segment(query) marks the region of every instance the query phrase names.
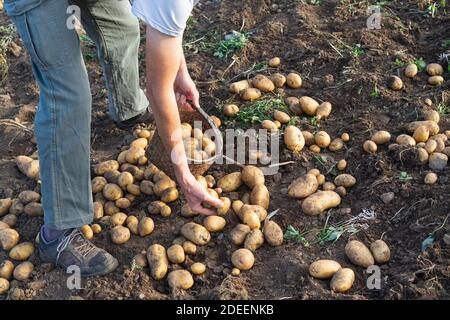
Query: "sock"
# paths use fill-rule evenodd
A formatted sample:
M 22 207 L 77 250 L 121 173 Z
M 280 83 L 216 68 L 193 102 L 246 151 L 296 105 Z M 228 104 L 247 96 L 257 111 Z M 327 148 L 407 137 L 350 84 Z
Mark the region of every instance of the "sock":
M 50 242 L 56 239 L 62 235 L 66 230 L 58 230 L 49 228 L 48 226 L 44 224 L 44 225 L 42 228 L 42 235 L 45 241 Z

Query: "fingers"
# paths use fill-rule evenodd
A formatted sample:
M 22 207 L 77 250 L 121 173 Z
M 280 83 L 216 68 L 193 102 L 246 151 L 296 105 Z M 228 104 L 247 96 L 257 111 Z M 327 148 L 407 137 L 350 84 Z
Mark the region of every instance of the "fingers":
M 190 209 L 194 212 L 198 213 L 202 215 L 216 215 L 217 213 L 216 211 L 212 209 L 208 209 L 204 207 L 200 204 L 196 204 L 198 205 L 195 205 Z
M 220 195 L 222 193 L 222 189 L 220 188 L 215 188 L 215 191 Z
M 221 200 L 207 194 L 207 195 L 203 201 L 204 202 L 216 208 L 220 208 L 224 206 L 224 204 Z

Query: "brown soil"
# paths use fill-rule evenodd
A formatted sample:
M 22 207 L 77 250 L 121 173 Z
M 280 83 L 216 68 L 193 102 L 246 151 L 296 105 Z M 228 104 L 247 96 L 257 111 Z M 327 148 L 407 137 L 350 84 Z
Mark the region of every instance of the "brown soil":
M 155 232 L 146 238 L 134 237 L 123 246 L 112 245 L 106 231 L 95 238 L 95 243 L 113 253 L 121 263 L 117 271 L 106 277 L 83 280 L 81 290 L 67 290 L 65 272 L 56 269 L 50 270 L 35 257 L 30 260 L 37 266 L 29 282 L 13 282 L 8 297 L 12 299 L 429 299 L 448 299 L 450 286 L 450 258 L 449 245 L 444 243 L 443 236 L 450 233 L 448 222 L 437 232 L 435 244 L 425 252 L 421 252 L 421 242 L 442 223 L 450 211 L 450 182 L 449 167 L 439 173 L 439 182 L 433 186 L 424 186 L 423 179 L 428 167 L 412 166 L 400 161 L 382 145 L 376 155 L 362 154 L 361 145 L 376 130 L 389 130 L 394 136 L 403 132 L 401 126 L 416 119 L 424 107 L 423 99 L 430 98 L 435 105 L 442 100 L 449 104 L 449 75 L 443 86 L 437 88 L 426 85 L 426 76 L 422 73 L 412 80 L 404 77 L 405 89 L 396 93 L 386 88 L 386 77 L 393 74 L 401 75 L 402 69 L 395 63 L 396 59 L 407 61 L 420 58 L 434 63 L 443 52 L 442 41 L 450 38 L 450 16 L 441 7 L 434 18 L 419 11 L 417 1 L 394 1 L 382 10 L 382 27 L 379 31 L 366 29 L 366 2 L 340 1 L 323 1 L 322 5 L 308 5 L 298 1 L 204 1 L 194 12 L 196 23 L 186 31 L 186 42 L 190 42 L 217 31 L 221 36 L 233 30 L 253 31 L 252 36 L 244 49 L 225 59 L 220 59 L 202 50 L 197 41 L 186 48 L 189 67 L 201 93 L 202 106 L 212 114 L 220 114 L 218 109 L 230 96 L 223 81 L 236 77 L 256 63 L 278 55 L 282 61 L 280 72 L 299 71 L 305 83 L 300 90 L 286 90 L 289 95 L 308 95 L 333 104 L 332 116 L 321 124 L 321 128 L 335 137 L 346 131 L 353 138 L 342 152 L 326 153 L 329 164 L 345 157 L 349 163 L 348 171 L 359 181 L 349 192 L 338 209 L 332 211 L 328 225 L 352 218 L 365 209 L 374 209 L 377 218 L 369 222 L 369 228 L 351 236 L 344 234 L 337 242 L 305 247 L 300 242 L 290 241 L 279 247 L 264 246 L 256 252 L 256 265 L 238 277 L 229 276 L 231 252 L 236 248 L 227 240 L 227 232 L 236 221 L 233 217 L 222 235 L 215 235 L 213 241 L 191 259 L 205 262 L 209 268 L 206 274 L 196 278 L 194 287 L 186 292 L 171 292 L 164 281 L 154 281 L 147 270 L 131 270 L 132 256 L 154 243 L 169 245 L 186 219 L 175 214 L 168 219 L 157 216 Z M 38 98 L 38 89 L 33 78 L 27 54 L 22 50 L 16 55 L 8 51 L 9 75 L 5 86 L 0 89 L 0 119 L 13 119 L 31 129 Z M 317 165 L 309 151 L 293 165 L 283 166 L 278 175 L 267 178 L 271 199 L 270 210 L 281 209 L 274 218 L 285 230 L 289 224 L 300 230 L 313 230 L 313 235 L 324 227 L 327 216 L 311 217 L 303 214 L 297 202 L 286 195 L 287 187 L 292 180 Z M 116 129 L 109 116 L 101 70 L 94 58 L 86 62 L 93 92 L 92 163 L 112 158 L 132 139 L 131 132 Z M 27 131 L 1 124 L 0 155 L 0 198 L 17 194 L 27 188 L 34 189 L 36 185 L 19 173 L 13 162 L 15 155 L 33 155 L 36 149 Z M 392 260 L 381 268 L 383 280 L 381 290 L 369 290 L 366 286 L 367 273 L 361 268 L 352 266 L 343 253 L 347 239 L 358 239 L 368 244 L 381 237 L 391 246 Z M 353 268 L 356 274 L 355 284 L 347 294 L 335 294 L 330 291 L 328 281 L 315 280 L 308 276 L 308 264 L 319 258 L 331 258 Z M 23 240 L 34 240 L 43 219 L 21 216 L 17 225 Z M 353 57 L 340 41 L 350 46 L 360 44 L 365 52 L 360 57 Z M 141 215 L 152 198 L 145 198 L 129 212 Z M 209 172 L 217 176 L 233 170 L 234 166 L 214 166 Z M 442 131 L 450 129 L 450 115 L 442 115 L 440 125 Z M 386 205 L 381 201 L 380 194 L 394 192 L 394 200 Z M 396 177 L 404 170 L 413 178 L 404 182 Z M 307 121 L 301 121 L 301 129 L 315 130 Z M 0 25 L 4 26 L 11 22 L 0 14 Z M 83 47 L 86 54 L 95 54 L 95 48 Z M 292 155 L 285 153 L 280 161 L 293 159 Z M 180 203 L 171 207 L 175 213 L 180 209 Z M 0 261 L 6 258 L 6 253 L 1 251 Z M 371 95 L 376 85 L 378 97 Z M 279 4 L 279 12 L 272 7 Z M 22 46 L 17 37 L 15 43 Z

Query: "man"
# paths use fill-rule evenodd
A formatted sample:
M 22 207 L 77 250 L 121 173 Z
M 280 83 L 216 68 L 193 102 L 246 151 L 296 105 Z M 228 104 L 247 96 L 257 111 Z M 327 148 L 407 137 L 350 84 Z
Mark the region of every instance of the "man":
M 90 142 L 91 96 L 87 74 L 77 34 L 73 26 L 73 14 L 79 11 L 84 28 L 97 47 L 99 60 L 103 68 L 108 92 L 110 114 L 119 127 L 127 128 L 150 119 L 147 99 L 139 87 L 138 61 L 139 27 L 137 19 L 132 15 L 129 1 L 95 0 L 5 0 L 5 11 L 13 20 L 31 58 L 32 68 L 40 89 L 40 99 L 35 121 L 35 133 L 37 141 L 42 185 L 42 200 L 44 211 L 44 224 L 40 233 L 39 254 L 43 261 L 52 262 L 64 268 L 76 264 L 84 276 L 102 275 L 113 271 L 119 262 L 107 252 L 97 247 L 85 238 L 79 230 L 82 225 L 92 223 L 93 216 L 90 169 Z M 188 108 L 198 106 L 199 94 L 187 70 L 181 46 L 182 33 L 193 4 L 190 0 L 135 1 L 135 11 L 151 19 L 147 33 L 147 66 L 148 78 L 147 91 L 151 100 L 156 124 L 167 150 L 174 151 L 179 156 L 174 167 L 179 184 L 191 208 L 203 214 L 213 214 L 213 210 L 202 207 L 202 201 L 219 208 L 223 202 L 210 196 L 189 171 L 181 139 L 178 134 L 180 123 L 177 106 Z

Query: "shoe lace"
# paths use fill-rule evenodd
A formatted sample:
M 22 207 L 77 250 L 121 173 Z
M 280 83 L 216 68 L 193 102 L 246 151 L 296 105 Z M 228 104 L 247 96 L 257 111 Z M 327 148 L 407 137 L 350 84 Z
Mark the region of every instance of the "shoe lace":
M 85 238 L 81 231 L 77 229 L 73 229 L 68 235 L 64 237 L 62 241 L 58 244 L 57 249 L 58 255 L 57 253 L 56 264 L 57 264 L 61 254 L 67 247 L 70 244 L 75 240 L 81 244 L 73 248 L 78 251 L 83 257 L 87 258 L 91 252 L 96 248 L 95 245 Z

